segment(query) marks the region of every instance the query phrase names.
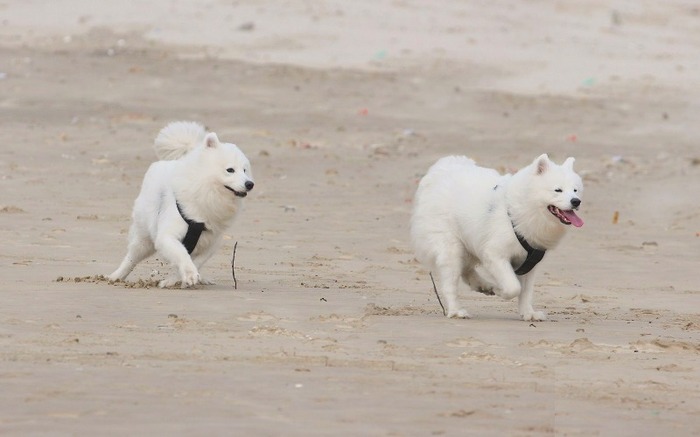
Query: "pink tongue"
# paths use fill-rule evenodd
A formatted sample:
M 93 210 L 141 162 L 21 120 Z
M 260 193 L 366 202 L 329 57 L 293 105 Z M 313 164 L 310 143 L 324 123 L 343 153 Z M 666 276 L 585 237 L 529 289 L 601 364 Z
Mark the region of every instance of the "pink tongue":
M 570 221 L 572 225 L 576 227 L 580 227 L 583 226 L 583 222 L 581 218 L 579 218 L 573 210 L 561 210 L 561 213 Z

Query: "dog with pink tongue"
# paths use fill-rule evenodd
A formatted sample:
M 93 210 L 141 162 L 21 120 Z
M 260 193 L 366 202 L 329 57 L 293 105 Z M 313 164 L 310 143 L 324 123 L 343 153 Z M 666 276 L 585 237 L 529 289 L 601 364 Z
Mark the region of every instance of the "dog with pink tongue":
M 437 281 L 436 293 L 443 296 L 446 304 L 445 314 L 449 317 L 470 318 L 469 312 L 458 303 L 457 289 L 461 279 L 469 288 L 487 294 L 495 294 L 507 300 L 517 297 L 520 316 L 526 321 L 545 320 L 546 314 L 533 308 L 533 288 L 537 266 L 547 251 L 556 247 L 570 226 L 581 227 L 584 222 L 576 213 L 582 202 L 583 185 L 580 176 L 573 171 L 574 158 L 569 158 L 559 165 L 550 160 L 547 154 L 543 154 L 514 174 L 501 175 L 496 170 L 477 166 L 474 161 L 464 156 L 448 156 L 437 161 L 420 181 L 414 200 L 414 209 L 411 221 L 411 235 L 417 258 L 434 274 Z

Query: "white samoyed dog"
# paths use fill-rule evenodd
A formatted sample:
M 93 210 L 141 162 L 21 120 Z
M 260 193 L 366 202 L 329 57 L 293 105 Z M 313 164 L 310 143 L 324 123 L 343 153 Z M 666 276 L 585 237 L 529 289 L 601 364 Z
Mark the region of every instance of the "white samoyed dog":
M 496 294 L 506 299 L 519 298 L 519 313 L 525 321 L 545 320 L 545 312 L 534 310 L 532 304 L 535 266 L 547 250 L 556 246 L 570 225 L 579 227 L 584 224 L 575 211 L 580 206 L 583 189 L 582 179 L 573 170 L 574 158 L 569 158 L 561 165 L 555 164 L 544 154 L 514 174 L 501 175 L 496 170 L 477 166 L 473 160 L 463 156 L 450 156 L 441 159 L 434 164 L 420 182 L 416 193 L 411 225 L 411 235 L 417 258 L 436 275 L 441 293 L 446 301 L 446 315 L 450 317 L 469 318 L 469 313 L 457 303 L 457 290 L 460 278 L 472 289 L 487 294 Z
M 254 186 L 250 162 L 239 148 L 233 144 L 220 142 L 216 134 L 212 132 L 208 133 L 202 125 L 192 122 L 172 122 L 161 130 L 155 141 L 154 148 L 159 161 L 152 164 L 146 172 L 140 192 L 134 203 L 127 253 L 118 269 L 108 277 L 111 281 L 124 280 L 138 263 L 157 252 L 177 269 L 176 273 L 159 283 L 159 287 L 171 287 L 179 282 L 183 288 L 199 284 L 212 284 L 200 276 L 199 270 L 219 246 L 224 232 L 232 223 L 243 207 L 243 199 Z

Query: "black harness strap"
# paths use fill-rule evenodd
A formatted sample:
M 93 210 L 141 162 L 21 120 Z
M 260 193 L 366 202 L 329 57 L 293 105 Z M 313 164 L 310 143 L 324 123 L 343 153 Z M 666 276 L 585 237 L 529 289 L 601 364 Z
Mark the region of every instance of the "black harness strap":
M 203 231 L 207 230 L 205 224 L 201 222 L 197 222 L 192 220 L 185 216 L 178 202 L 176 202 L 177 209 L 184 221 L 187 223 L 188 227 L 186 234 L 181 242 L 184 246 L 189 254 L 193 252 Z
M 531 246 L 521 235 L 516 232 L 516 236 L 521 245 L 527 252 L 527 257 L 523 263 L 515 272 L 516 275 L 524 275 L 528 273 L 542 260 L 544 256 L 546 251 L 541 249 L 536 249 Z

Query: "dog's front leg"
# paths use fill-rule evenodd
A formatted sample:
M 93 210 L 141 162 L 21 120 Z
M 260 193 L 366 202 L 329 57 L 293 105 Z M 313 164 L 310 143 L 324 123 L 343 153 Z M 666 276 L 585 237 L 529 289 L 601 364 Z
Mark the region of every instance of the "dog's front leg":
M 509 300 L 521 294 L 521 284 L 514 272 L 513 268 L 508 260 L 495 257 L 485 257 L 482 264 L 483 266 L 494 279 L 497 286 L 494 291 L 496 294 L 504 299 Z
M 546 319 L 546 314 L 541 311 L 535 311 L 532 305 L 534 290 L 534 282 L 536 269 L 533 269 L 528 273 L 519 277 L 522 289 L 521 293 L 520 293 L 518 302 L 519 312 L 524 321 L 542 321 Z
M 156 249 L 161 255 L 177 269 L 179 274 L 182 288 L 186 288 L 198 284 L 200 281 L 199 273 L 186 249 L 180 241 L 169 235 L 164 235 L 157 238 L 155 243 Z M 167 279 L 159 282 L 159 287 L 164 288 L 174 285 L 173 279 Z
M 193 261 L 197 269 L 200 271 L 205 263 L 213 256 L 218 246 L 217 244 L 212 244 L 205 252 L 194 257 Z M 199 283 L 205 285 L 214 285 L 214 282 L 206 279 L 200 275 Z

